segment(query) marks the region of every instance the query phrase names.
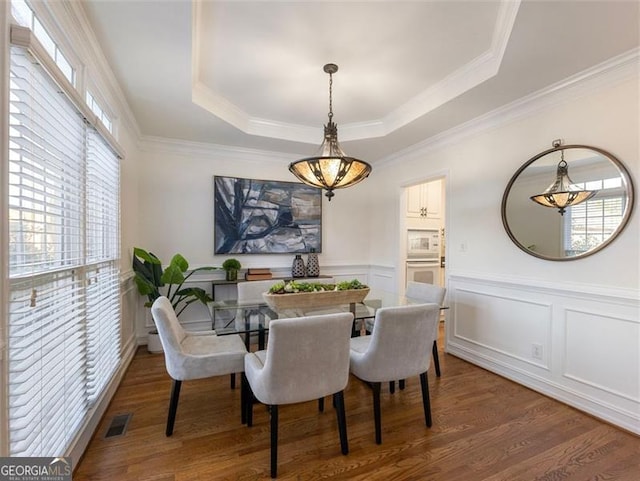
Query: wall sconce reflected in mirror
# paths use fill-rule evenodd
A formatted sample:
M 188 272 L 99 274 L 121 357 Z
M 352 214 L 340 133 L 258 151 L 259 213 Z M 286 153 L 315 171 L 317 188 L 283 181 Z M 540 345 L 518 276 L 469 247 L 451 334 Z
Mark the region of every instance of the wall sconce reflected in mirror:
M 558 163 L 556 177 L 555 181 L 542 193 L 530 197 L 531 200 L 545 207 L 558 208 L 559 213 L 563 216 L 567 207 L 579 204 L 588 200 L 594 196 L 598 191 L 596 190 L 586 190 L 574 184 L 571 180 L 568 174 L 568 166 L 564 158 L 564 150 L 561 150 L 561 161 Z M 563 141 L 559 140 L 554 140 L 552 144 L 554 148 L 559 148 Z

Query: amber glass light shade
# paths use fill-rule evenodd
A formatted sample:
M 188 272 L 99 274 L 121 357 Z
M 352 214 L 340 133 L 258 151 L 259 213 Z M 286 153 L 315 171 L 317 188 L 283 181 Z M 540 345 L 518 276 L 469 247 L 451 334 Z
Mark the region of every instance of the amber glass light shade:
M 324 189 L 327 191 L 325 195 L 331 200 L 334 195 L 333 190 L 354 185 L 367 177 L 371 171 L 371 166 L 366 162 L 345 155 L 337 140 L 337 126 L 331 122 L 325 126 L 325 137 L 316 156 L 302 159 L 289 164 L 289 170 L 300 180 L 305 184 Z
M 562 216 L 568 206 L 579 204 L 593 197 L 597 192 L 597 190 L 585 190 L 574 184 L 569 177 L 568 172 L 568 167 L 566 162 L 563 157 L 557 168 L 556 180 L 542 193 L 530 197 L 531 200 L 539 204 L 548 207 L 557 208 Z
M 338 142 L 337 125 L 333 122 L 332 99 L 332 74 L 337 73 L 338 67 L 334 64 L 325 64 L 324 71 L 330 75 L 329 90 L 329 121 L 324 127 L 324 139 L 317 152 L 313 157 L 304 158 L 291 163 L 288 168 L 299 180 L 308 185 L 326 190 L 325 194 L 329 200 L 335 195 L 333 190 L 348 187 L 361 181 L 369 175 L 372 169 L 371 165 L 364 161 L 345 155 Z

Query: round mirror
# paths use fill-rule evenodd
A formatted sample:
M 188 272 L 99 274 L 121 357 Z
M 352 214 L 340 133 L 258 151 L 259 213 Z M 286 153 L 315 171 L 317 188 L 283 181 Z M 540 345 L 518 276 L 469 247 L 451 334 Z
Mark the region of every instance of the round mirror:
M 518 247 L 531 255 L 548 260 L 571 260 L 591 255 L 609 244 L 624 228 L 630 217 L 634 202 L 633 185 L 628 171 L 620 161 L 609 153 L 598 148 L 582 145 L 560 145 L 560 141 L 554 141 L 554 147 L 535 156 L 522 165 L 509 181 L 502 199 L 501 211 L 503 224 L 509 236 Z

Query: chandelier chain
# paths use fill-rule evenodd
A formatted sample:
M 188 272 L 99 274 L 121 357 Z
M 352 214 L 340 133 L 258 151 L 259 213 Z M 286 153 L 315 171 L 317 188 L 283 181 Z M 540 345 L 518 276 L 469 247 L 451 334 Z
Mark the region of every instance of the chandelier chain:
M 329 73 L 329 114 L 328 114 L 330 123 L 332 120 L 333 115 L 332 108 L 332 88 L 333 84 L 332 73 Z

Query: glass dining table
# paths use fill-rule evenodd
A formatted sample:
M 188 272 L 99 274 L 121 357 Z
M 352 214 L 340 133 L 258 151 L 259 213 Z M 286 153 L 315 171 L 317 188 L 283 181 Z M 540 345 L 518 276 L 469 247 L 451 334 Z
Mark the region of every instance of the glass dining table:
M 239 334 L 243 337 L 248 350 L 251 342 L 257 342 L 259 349 L 264 349 L 269 322 L 275 319 L 341 312 L 352 312 L 354 316 L 352 331 L 352 337 L 361 335 L 364 330 L 368 320 L 374 320 L 377 309 L 383 307 L 398 306 L 416 304 L 422 302 L 397 293 L 376 289 L 370 289 L 368 295 L 362 302 L 317 308 L 292 308 L 281 310 L 274 309 L 268 305 L 264 299 L 259 299 L 239 301 L 235 299 L 214 301 L 209 303 L 212 327 L 218 335 Z M 443 306 L 443 310 L 448 308 Z

